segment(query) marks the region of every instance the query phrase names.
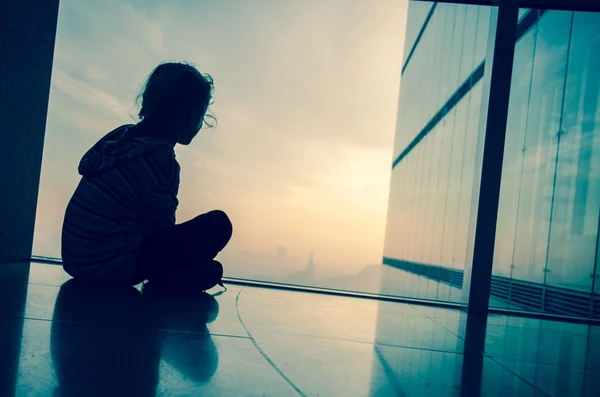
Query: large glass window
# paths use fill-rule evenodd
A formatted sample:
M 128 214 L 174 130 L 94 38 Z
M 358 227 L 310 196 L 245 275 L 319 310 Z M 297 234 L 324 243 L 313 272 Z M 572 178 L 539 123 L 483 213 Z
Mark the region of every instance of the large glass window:
M 519 212 L 516 229 L 513 277 L 530 281 L 543 282 L 545 277 L 545 267 L 548 239 L 556 147 L 556 137 L 560 127 L 560 112 L 564 87 L 567 48 L 569 39 L 571 13 L 558 11 L 546 13 L 529 34 L 535 35 L 535 46 L 525 134 L 522 150 L 522 169 L 520 185 L 520 195 L 518 204 Z
M 591 315 L 589 294 L 597 283 L 597 259 L 600 200 L 600 172 L 597 161 L 600 132 L 597 126 L 600 83 L 600 17 L 594 13 L 558 11 L 534 11 L 537 21 L 516 45 L 503 171 L 492 283 L 500 284 L 510 277 L 508 298 L 516 308 L 586 316 Z
M 402 82 L 394 154 L 406 153 L 396 161 L 392 173 L 384 262 L 388 265 L 382 279 L 382 292 L 398 294 L 418 298 L 459 302 L 461 297 L 462 279 L 466 256 L 473 185 L 476 168 L 477 148 L 482 90 L 481 75 L 469 79 L 485 56 L 490 15 L 489 10 L 481 7 L 438 3 L 405 71 Z M 449 102 L 465 81 L 470 82 L 462 92 L 463 96 Z
M 36 230 L 34 254 L 59 258 L 61 225 L 66 205 L 78 182 L 77 165 L 83 154 L 108 131 L 136 119 L 134 101 L 143 79 L 161 61 L 184 60 L 213 75 L 215 82 L 214 113 L 218 120 L 216 129 L 202 131 L 192 145 L 176 149 L 182 172 L 177 218 L 179 223 L 216 207 L 226 211 L 236 227 L 232 241 L 221 256 L 226 276 L 378 292 L 393 141 L 407 2 L 355 2 L 350 8 L 345 0 L 311 1 L 232 0 L 222 1 L 122 1 L 61 0 Z

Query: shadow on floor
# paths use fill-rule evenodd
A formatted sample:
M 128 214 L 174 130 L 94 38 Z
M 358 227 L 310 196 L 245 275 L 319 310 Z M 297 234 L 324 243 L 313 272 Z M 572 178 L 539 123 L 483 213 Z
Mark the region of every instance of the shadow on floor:
M 175 296 L 147 284 L 142 292 L 132 287 L 108 287 L 94 286 L 71 280 L 62 285 L 55 304 L 51 334 L 51 353 L 59 385 L 54 392 L 54 397 L 128 395 L 155 396 L 159 378 L 159 365 L 162 360 L 196 383 L 205 383 L 213 376 L 218 366 L 218 355 L 217 350 L 206 325 L 216 319 L 220 308 L 217 302 L 211 295 L 204 293 L 182 296 Z M 178 332 L 173 329 L 191 331 Z

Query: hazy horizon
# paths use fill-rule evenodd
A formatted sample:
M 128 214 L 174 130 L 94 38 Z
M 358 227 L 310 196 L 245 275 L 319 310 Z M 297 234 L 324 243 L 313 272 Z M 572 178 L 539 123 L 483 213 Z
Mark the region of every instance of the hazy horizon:
M 65 206 L 78 181 L 77 165 L 84 152 L 111 129 L 131 121 L 136 112 L 134 101 L 144 77 L 161 61 L 187 60 L 215 78 L 214 113 L 218 120 L 217 128 L 203 131 L 190 146 L 175 148 L 182 172 L 177 218 L 179 223 L 216 207 L 225 210 L 234 222 L 234 237 L 222 255 L 226 271 L 249 261 L 250 256 L 276 257 L 277 248 L 285 246 L 289 272 L 301 271 L 314 252 L 318 271 L 325 275 L 357 274 L 365 265 L 381 264 L 407 7 L 407 1 L 330 0 L 325 2 L 259 0 L 248 3 L 240 0 L 184 2 L 61 0 L 34 247 L 34 255 L 60 256 L 60 233 Z M 278 265 L 263 263 L 266 268 Z

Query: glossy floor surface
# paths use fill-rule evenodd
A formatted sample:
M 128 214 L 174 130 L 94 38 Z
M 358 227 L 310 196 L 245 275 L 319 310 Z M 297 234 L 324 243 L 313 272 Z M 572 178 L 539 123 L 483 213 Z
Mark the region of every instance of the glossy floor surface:
M 493 316 L 478 319 L 453 310 L 363 299 L 231 285 L 222 293 L 176 296 L 148 288 L 111 289 L 83 286 L 69 279 L 59 266 L 32 264 L 0 264 L 0 396 L 400 396 L 600 396 L 600 327 L 505 316 Z

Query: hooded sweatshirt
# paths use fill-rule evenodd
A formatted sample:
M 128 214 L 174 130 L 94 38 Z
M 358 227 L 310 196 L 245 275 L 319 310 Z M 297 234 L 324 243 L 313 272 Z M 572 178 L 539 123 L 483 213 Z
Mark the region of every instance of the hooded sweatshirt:
M 82 177 L 67 207 L 62 232 L 62 254 L 64 270 L 75 278 L 106 283 L 129 283 L 134 272 L 139 247 L 145 235 L 152 230 L 171 227 L 175 224 L 175 213 L 178 203 L 177 197 L 180 175 L 180 170 L 172 145 L 163 140 L 143 134 L 141 125 L 124 125 L 109 133 L 97 143 L 83 156 L 78 169 Z

